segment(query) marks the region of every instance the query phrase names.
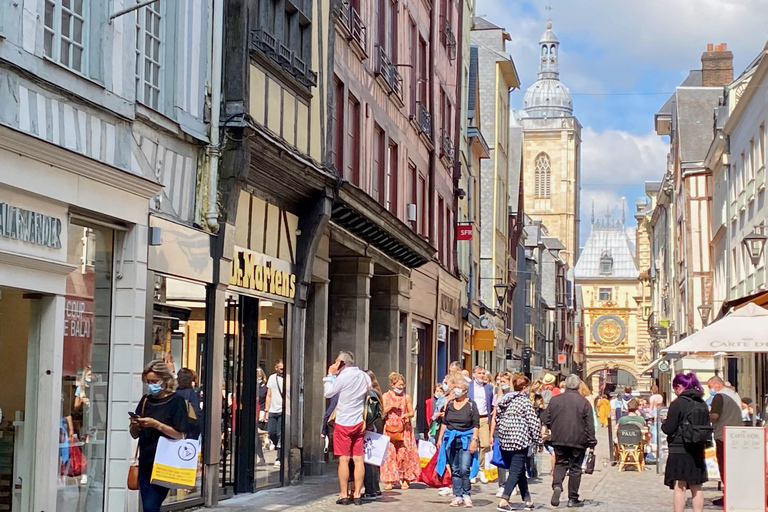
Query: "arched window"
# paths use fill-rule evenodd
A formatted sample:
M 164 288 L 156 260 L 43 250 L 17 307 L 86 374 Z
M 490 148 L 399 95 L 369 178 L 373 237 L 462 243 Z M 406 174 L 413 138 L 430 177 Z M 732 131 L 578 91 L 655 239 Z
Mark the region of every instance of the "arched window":
M 542 152 L 536 157 L 535 172 L 535 198 L 551 198 L 551 169 L 550 160 L 547 154 Z

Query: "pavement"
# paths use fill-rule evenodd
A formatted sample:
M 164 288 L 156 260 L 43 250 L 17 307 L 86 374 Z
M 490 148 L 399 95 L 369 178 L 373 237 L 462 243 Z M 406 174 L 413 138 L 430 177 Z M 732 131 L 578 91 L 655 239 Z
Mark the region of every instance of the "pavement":
M 365 504 L 361 507 L 343 507 L 335 504 L 339 486 L 333 474 L 321 477 L 307 478 L 301 485 L 263 491 L 254 494 L 240 495 L 225 501 L 210 510 L 214 512 L 244 512 L 249 511 L 337 512 L 361 509 L 370 512 L 408 512 L 423 511 L 427 512 L 453 510 L 448 507 L 451 498 L 439 497 L 436 490 L 419 484 L 413 484 L 410 490 L 395 490 L 384 493 L 383 500 Z M 598 434 L 599 443 L 596 450 L 597 464 L 593 475 L 583 475 L 579 497 L 586 501 L 584 509 L 593 512 L 643 512 L 668 511 L 672 509 L 673 492 L 663 484 L 663 476 L 656 473 L 656 465 L 647 465 L 645 471 L 620 471 L 609 464 L 608 440 L 607 429 L 602 429 Z M 549 456 L 545 454 L 542 460 L 542 477 L 528 482 L 537 510 L 556 510 L 550 505 L 552 477 L 548 476 L 550 468 Z M 498 483 L 473 485 L 474 508 L 481 510 L 495 510 L 499 500 L 494 496 L 498 489 Z M 720 496 L 716 482 L 710 482 L 704 486 L 705 500 L 704 510 L 719 511 L 723 508 L 712 505 L 712 499 Z M 514 508 L 522 510 L 523 504 L 519 496 L 512 496 L 511 503 Z M 567 480 L 565 488 L 559 509 L 565 509 L 567 501 Z M 691 509 L 689 496 L 687 509 Z

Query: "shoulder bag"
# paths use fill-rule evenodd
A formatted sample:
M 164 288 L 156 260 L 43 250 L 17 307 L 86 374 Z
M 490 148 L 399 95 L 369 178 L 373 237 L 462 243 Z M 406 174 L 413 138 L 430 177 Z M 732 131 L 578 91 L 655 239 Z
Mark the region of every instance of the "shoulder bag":
M 139 474 L 138 461 L 139 447 L 137 442 L 137 445 L 134 457 L 131 461 L 127 478 L 127 488 L 130 490 L 139 490 Z M 142 417 L 144 414 L 146 402 L 146 397 L 144 397 L 142 404 Z

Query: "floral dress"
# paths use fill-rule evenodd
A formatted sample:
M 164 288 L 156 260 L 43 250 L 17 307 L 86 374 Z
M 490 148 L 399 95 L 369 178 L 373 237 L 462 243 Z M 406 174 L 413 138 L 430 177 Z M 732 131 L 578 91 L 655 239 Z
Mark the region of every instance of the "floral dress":
M 384 408 L 393 407 L 384 419 L 386 436 L 386 423 L 394 424 L 399 421 L 403 423 L 403 441 L 390 441 L 387 456 L 381 468 L 381 480 L 388 483 L 400 482 L 404 481 L 409 482 L 418 481 L 421 471 L 418 450 L 410 420 L 406 416 L 408 395 L 397 395 L 390 390 L 383 395 Z

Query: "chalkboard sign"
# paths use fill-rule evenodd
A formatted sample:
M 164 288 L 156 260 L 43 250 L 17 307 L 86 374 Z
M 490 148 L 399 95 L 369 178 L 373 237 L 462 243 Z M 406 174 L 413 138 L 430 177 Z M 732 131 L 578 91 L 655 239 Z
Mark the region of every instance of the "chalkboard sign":
M 728 485 L 724 487 L 725 510 L 741 512 L 764 512 L 766 508 L 766 432 L 764 428 L 756 427 L 724 427 L 724 436 L 725 465 L 724 469 Z
M 669 451 L 668 446 L 667 436 L 662 432 L 661 427 L 666 420 L 667 419 L 669 407 L 658 407 L 657 409 L 656 422 L 653 428 L 656 428 L 657 436 L 657 451 L 656 455 L 657 463 L 656 467 L 657 473 L 664 473 Z

